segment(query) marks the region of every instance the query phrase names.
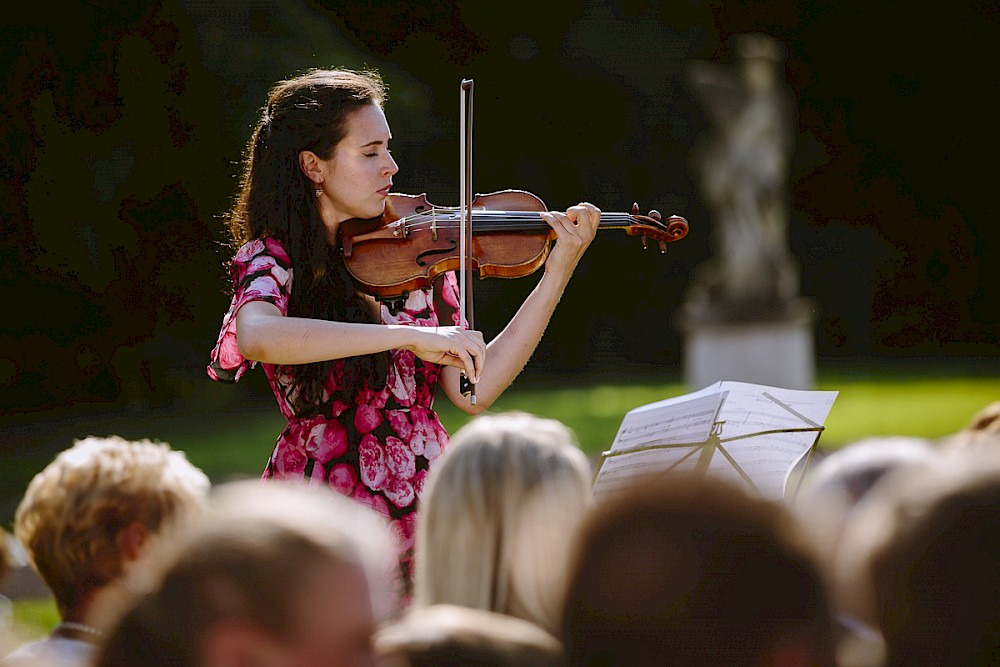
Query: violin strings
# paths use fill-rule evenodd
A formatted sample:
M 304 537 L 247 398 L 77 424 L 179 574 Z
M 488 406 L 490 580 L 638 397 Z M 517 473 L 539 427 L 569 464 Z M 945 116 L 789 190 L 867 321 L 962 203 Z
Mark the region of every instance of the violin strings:
M 480 231 L 504 230 L 511 231 L 528 231 L 543 229 L 546 225 L 542 222 L 538 212 L 476 211 L 473 214 L 473 223 L 478 225 Z M 461 224 L 460 215 L 457 211 L 448 210 L 443 213 L 437 210 L 428 214 L 423 212 L 404 217 L 399 220 L 408 232 L 435 228 L 444 230 L 459 228 Z M 599 226 L 608 227 L 635 222 L 635 218 L 629 214 L 604 213 Z M 643 224 L 650 224 L 644 220 Z

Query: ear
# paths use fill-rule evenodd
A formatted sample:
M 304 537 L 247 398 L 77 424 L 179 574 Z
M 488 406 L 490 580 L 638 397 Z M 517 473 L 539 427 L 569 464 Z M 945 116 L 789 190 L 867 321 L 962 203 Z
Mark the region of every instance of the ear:
M 139 558 L 149 536 L 149 532 L 144 524 L 139 521 L 134 521 L 121 529 L 116 536 L 116 543 L 123 563 L 133 562 Z
M 316 184 L 321 184 L 325 177 L 323 161 L 314 153 L 308 150 L 304 150 L 299 152 L 299 165 L 303 173 Z

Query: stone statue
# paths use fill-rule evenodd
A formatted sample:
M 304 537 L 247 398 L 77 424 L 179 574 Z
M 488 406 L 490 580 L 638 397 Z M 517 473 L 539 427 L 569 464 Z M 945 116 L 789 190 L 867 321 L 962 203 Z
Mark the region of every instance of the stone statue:
M 796 104 L 784 78 L 785 47 L 777 40 L 760 32 L 737 35 L 734 44 L 737 61 L 731 65 L 699 60 L 689 63 L 690 86 L 711 124 L 691 153 L 704 200 L 712 217 L 713 257 L 696 278 L 687 306 L 690 315 L 704 319 L 768 319 L 784 316 L 793 305 L 798 291 L 798 272 L 788 246 L 790 161 L 792 156 L 796 126 Z

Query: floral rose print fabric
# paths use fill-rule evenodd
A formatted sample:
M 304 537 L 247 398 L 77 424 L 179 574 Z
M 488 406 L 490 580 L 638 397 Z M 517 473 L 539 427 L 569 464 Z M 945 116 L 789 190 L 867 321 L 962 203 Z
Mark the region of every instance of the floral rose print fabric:
M 417 358 L 412 352 L 392 349 L 389 376 L 385 388 L 378 392 L 366 389 L 354 396 L 342 396 L 342 365 L 336 363 L 326 382 L 325 400 L 318 415 L 298 419 L 288 399 L 294 385 L 291 368 L 261 364 L 288 424 L 277 439 L 263 478 L 306 479 L 311 483 L 324 484 L 369 506 L 387 518 L 400 545 L 403 570 L 409 571 L 414 535 L 414 512 L 430 465 L 448 445 L 448 436 L 432 407 L 441 367 Z M 286 316 L 293 279 L 289 256 L 278 241 L 268 238 L 247 243 L 236 254 L 230 267 L 235 291 L 208 368 L 209 377 L 221 382 L 236 382 L 256 363 L 244 358 L 238 350 L 234 314 L 247 302 L 259 300 L 274 304 Z M 411 291 L 402 307 L 392 311 L 383 303 L 380 316 L 384 324 L 439 326 L 433 290 Z M 457 324 L 458 288 L 454 273 L 444 275 L 442 301 L 455 312 L 445 325 Z

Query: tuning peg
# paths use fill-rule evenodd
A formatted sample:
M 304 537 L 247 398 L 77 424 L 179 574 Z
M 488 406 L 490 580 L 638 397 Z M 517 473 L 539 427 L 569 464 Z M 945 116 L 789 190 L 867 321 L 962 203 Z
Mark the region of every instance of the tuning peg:
M 634 215 L 638 215 L 640 212 L 639 206 L 637 202 L 634 202 L 632 206 L 631 213 Z
M 661 254 L 665 253 L 667 250 L 667 246 L 665 241 L 659 241 L 659 247 Z
M 642 248 L 644 251 L 647 250 L 647 239 L 644 235 L 640 237 Z
M 654 219 L 659 222 L 663 219 L 659 211 L 658 211 L 654 209 L 649 212 L 648 216 Z

